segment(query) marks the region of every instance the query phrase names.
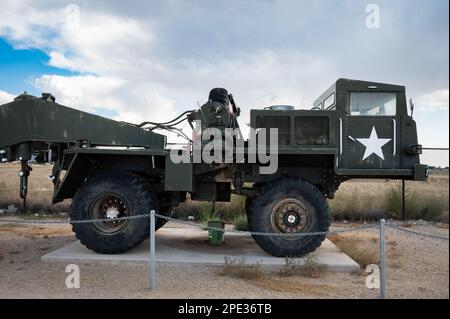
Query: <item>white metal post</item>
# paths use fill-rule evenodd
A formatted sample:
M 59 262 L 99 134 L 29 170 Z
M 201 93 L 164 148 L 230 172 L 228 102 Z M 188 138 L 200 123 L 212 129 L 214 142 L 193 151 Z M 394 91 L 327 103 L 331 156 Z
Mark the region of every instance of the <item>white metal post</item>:
M 151 209 L 150 214 L 150 228 L 149 249 L 149 289 L 154 291 L 155 287 L 155 211 Z
M 381 218 L 380 223 L 380 299 L 384 299 L 386 295 L 386 274 L 385 253 L 385 220 Z

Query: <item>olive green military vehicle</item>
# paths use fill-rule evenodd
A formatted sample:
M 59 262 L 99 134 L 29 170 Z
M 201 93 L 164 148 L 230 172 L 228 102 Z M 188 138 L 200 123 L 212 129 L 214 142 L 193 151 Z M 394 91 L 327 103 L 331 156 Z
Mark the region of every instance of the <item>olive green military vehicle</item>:
M 147 218 L 120 220 L 116 218 L 148 213 L 152 208 L 160 214 L 169 216 L 173 208 L 185 200 L 188 193 L 193 200 L 208 201 L 229 201 L 232 193 L 246 197 L 246 209 L 250 230 L 255 232 L 280 233 L 325 232 L 329 230 L 330 216 L 327 198 L 331 199 L 342 182 L 353 178 L 423 180 L 427 178 L 427 166 L 419 163 L 421 147 L 418 143 L 415 122 L 408 113 L 404 86 L 354 80 L 339 79 L 318 98 L 310 110 L 298 109 L 283 104 L 251 110 L 250 125 L 253 139 L 244 140 L 237 121 L 240 111 L 230 93 L 220 88 L 211 90 L 208 101 L 198 109 L 185 112 L 173 120 L 163 123 L 147 122 L 133 124 L 115 121 L 57 104 L 50 93 L 38 98 L 23 93 L 11 102 L 0 106 L 0 149 L 4 150 L 4 161 L 21 161 L 20 196 L 25 199 L 31 158 L 38 162 L 50 161 L 54 163 L 51 179 L 54 185 L 53 203 L 71 199 L 70 217 L 74 220 L 107 219 L 102 222 L 73 224 L 73 230 L 83 245 L 99 253 L 122 253 L 138 245 L 149 236 L 149 222 Z M 262 236 L 254 235 L 254 239 L 261 248 L 275 256 L 299 256 L 314 251 L 324 239 L 326 235 L 304 236 Z M 178 133 L 186 138 L 187 144 L 175 150 L 167 144 L 166 136 L 155 132 L 164 130 Z M 217 151 L 211 148 L 211 143 L 227 140 L 227 130 L 231 130 L 231 151 Z M 176 127 L 186 120 L 193 128 L 193 136 L 188 136 Z M 256 154 L 261 148 L 265 156 L 271 152 L 276 163 L 275 167 Z M 212 161 L 203 161 L 202 154 L 214 155 Z M 167 220 L 158 218 L 156 228 L 162 227 Z M 275 138 L 263 133 L 277 128 Z

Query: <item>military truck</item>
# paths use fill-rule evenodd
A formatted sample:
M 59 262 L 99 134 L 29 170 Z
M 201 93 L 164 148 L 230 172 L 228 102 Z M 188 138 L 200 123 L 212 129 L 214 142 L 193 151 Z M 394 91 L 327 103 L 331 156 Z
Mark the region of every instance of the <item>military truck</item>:
M 138 124 L 119 122 L 60 105 L 51 94 L 45 93 L 39 98 L 24 93 L 11 102 L 0 106 L 0 149 L 5 149 L 7 162 L 20 161 L 20 197 L 26 198 L 27 182 L 31 169 L 29 162 L 32 157 L 36 162 L 53 161 L 54 165 L 50 178 L 54 185 L 53 204 L 71 198 L 70 216 L 72 220 L 107 219 L 102 222 L 72 224 L 73 230 L 83 245 L 99 253 L 122 253 L 138 245 L 149 236 L 149 219 L 116 220 L 120 217 L 147 214 L 152 208 L 161 215 L 170 216 L 173 208 L 186 200 L 188 193 L 193 200 L 206 201 L 230 201 L 231 194 L 245 196 L 249 227 L 252 232 L 280 233 L 327 232 L 330 225 L 330 213 L 327 199 L 332 199 L 340 184 L 352 178 L 426 180 L 428 173 L 427 166 L 419 163 L 421 146 L 418 142 L 415 122 L 408 113 L 404 86 L 356 80 L 339 79 L 315 101 L 312 109 L 307 110 L 285 105 L 276 105 L 250 111 L 250 126 L 257 142 L 243 139 L 237 120 L 240 113 L 232 95 L 224 88 L 211 89 L 207 102 L 198 109 L 187 111 L 171 121 L 160 123 L 149 121 Z M 326 235 L 284 236 L 264 236 L 254 235 L 254 239 L 261 248 L 275 256 L 300 256 L 313 251 L 321 245 Z M 196 149 L 211 155 L 211 143 L 225 138 L 212 134 L 202 134 L 208 129 L 223 132 L 233 129 L 232 145 L 226 161 L 216 153 L 211 162 L 195 161 Z M 265 152 L 276 151 L 277 166 L 268 174 L 268 162 L 255 157 L 259 144 Z M 170 148 L 165 135 L 156 133 L 163 130 L 177 133 L 187 140 L 186 146 Z M 185 121 L 193 127 L 191 138 L 176 125 Z M 277 135 L 264 138 L 263 131 L 277 128 Z M 166 219 L 158 218 L 156 228 L 161 228 L 166 223 Z

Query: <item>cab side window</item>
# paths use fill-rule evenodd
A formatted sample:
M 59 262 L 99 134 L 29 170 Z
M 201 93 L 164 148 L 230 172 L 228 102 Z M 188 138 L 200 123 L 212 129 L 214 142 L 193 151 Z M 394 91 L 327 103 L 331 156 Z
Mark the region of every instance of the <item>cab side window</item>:
M 396 93 L 387 93 L 375 92 L 371 93 L 367 92 L 352 92 L 351 95 L 350 107 L 352 116 L 395 116 L 396 112 Z
M 299 145 L 325 145 L 329 144 L 329 118 L 326 116 L 296 116 L 294 123 L 294 131 L 295 143 Z
M 266 129 L 266 145 L 270 145 L 270 128 L 278 128 L 278 145 L 290 145 L 290 141 L 291 121 L 289 116 L 258 116 L 256 119 L 256 128 L 262 128 Z

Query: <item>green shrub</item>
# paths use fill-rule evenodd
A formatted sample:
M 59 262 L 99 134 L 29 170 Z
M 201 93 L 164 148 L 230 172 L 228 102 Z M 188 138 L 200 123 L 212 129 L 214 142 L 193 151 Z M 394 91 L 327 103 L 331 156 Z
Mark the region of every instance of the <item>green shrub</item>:
M 414 199 L 410 199 L 410 202 L 414 204 L 414 209 L 407 204 L 407 217 L 413 219 L 421 219 L 430 221 L 441 222 L 448 222 L 448 198 L 444 198 L 436 194 L 427 194 L 427 196 L 420 196 Z
M 239 215 L 234 218 L 233 223 L 236 230 L 243 231 L 248 231 L 249 229 L 247 216 L 243 214 L 241 215 Z
M 200 207 L 200 208 L 197 219 L 202 222 L 206 222 L 212 219 L 217 217 L 213 208 L 213 203 L 211 202 L 204 202 Z
M 230 202 L 216 202 L 215 206 L 216 208 L 216 212 L 224 221 L 228 223 L 232 223 L 237 216 L 245 214 L 245 198 L 246 197 L 232 194 Z
M 405 199 L 406 205 L 405 207 L 407 219 L 421 219 L 429 221 L 442 222 L 448 222 L 448 198 L 439 193 L 423 193 L 416 191 L 407 191 L 405 194 Z M 391 213 L 390 217 L 397 218 L 402 218 L 402 189 L 392 188 L 387 191 L 386 198 L 386 211 Z
M 359 192 L 356 190 L 352 192 L 350 199 L 345 202 L 345 206 L 344 207 L 346 215 L 347 213 L 347 218 L 345 219 L 351 219 L 352 215 L 353 215 L 357 214 L 360 210 L 360 196 Z
M 174 218 L 186 219 L 190 216 L 194 216 L 196 220 L 205 221 L 214 216 L 219 217 L 223 220 L 228 223 L 232 223 L 235 217 L 245 214 L 245 197 L 232 194 L 230 202 L 215 202 L 215 212 L 213 213 L 213 202 L 207 202 L 193 201 L 189 199 L 182 203 L 178 206 L 174 208 Z
M 362 219 L 363 213 L 361 210 L 361 200 L 359 192 L 355 190 L 351 193 L 350 197 L 340 198 L 330 201 L 329 202 L 331 213 L 332 219 L 337 220 L 358 220 Z
M 390 187 L 386 192 L 385 208 L 387 212 L 392 213 L 397 217 L 401 216 L 402 206 L 402 190 L 395 187 Z

